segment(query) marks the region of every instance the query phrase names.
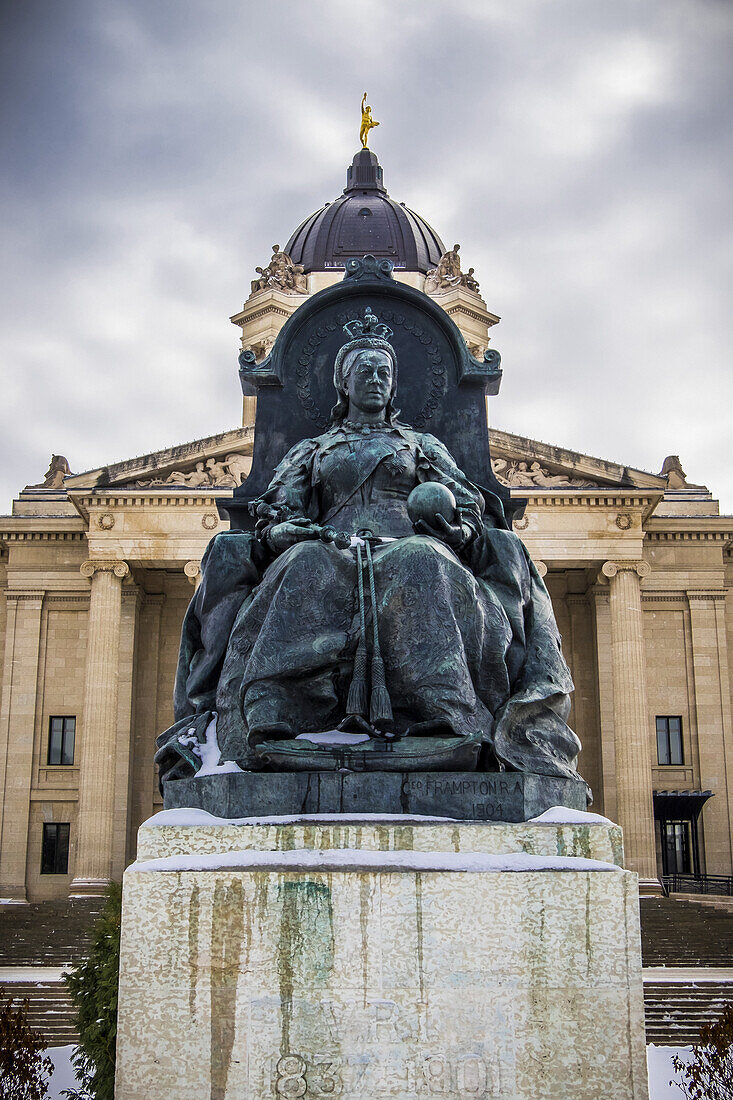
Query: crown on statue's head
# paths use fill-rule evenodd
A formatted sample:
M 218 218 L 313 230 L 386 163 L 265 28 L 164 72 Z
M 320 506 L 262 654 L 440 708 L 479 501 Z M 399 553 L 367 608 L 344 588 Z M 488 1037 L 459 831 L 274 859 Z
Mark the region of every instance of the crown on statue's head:
M 394 331 L 387 325 L 380 322 L 369 306 L 366 306 L 363 320 L 356 318 L 344 324 L 343 328 L 351 340 L 372 336 L 388 341 Z

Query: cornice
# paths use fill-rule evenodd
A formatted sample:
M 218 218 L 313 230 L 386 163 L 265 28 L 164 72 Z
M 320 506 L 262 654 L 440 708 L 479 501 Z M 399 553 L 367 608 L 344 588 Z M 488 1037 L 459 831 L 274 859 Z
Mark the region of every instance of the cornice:
M 7 588 L 5 591 L 6 600 L 19 602 L 20 601 L 28 601 L 37 603 L 40 607 L 44 599 L 45 591 L 36 589 L 19 589 Z
M 243 328 L 250 323 L 263 317 L 273 314 L 281 315 L 287 318 L 295 311 L 289 311 L 281 306 L 282 305 L 274 305 L 262 307 L 251 313 L 243 312 L 233 316 L 230 319 L 232 323 Z M 299 296 L 297 297 L 302 300 L 305 296 Z M 298 300 L 297 305 L 302 303 Z
M 728 592 L 724 589 L 708 589 L 706 590 L 688 590 L 686 594 L 689 603 L 701 601 L 724 601 Z
M 684 606 L 686 601 L 686 594 L 684 591 L 670 592 L 657 592 L 646 590 L 642 592 L 642 603 L 672 603 L 679 604 Z
M 0 529 L 0 536 L 5 543 L 17 542 L 38 541 L 68 541 L 83 542 L 85 538 L 85 531 L 44 531 L 30 530 L 24 531 L 20 530 L 5 532 Z
M 45 594 L 47 603 L 52 604 L 71 604 L 80 605 L 81 609 L 86 610 L 89 603 L 89 589 L 73 593 L 58 593 L 47 589 Z
M 585 607 L 589 606 L 588 594 L 568 593 L 565 598 L 566 604 L 569 606 Z
M 729 530 L 725 531 L 703 530 L 680 530 L 674 531 L 646 530 L 646 541 L 653 542 L 685 541 L 696 542 L 710 542 L 726 544 L 730 543 L 733 538 L 733 532 Z
M 157 507 L 211 507 L 211 501 L 217 497 L 231 495 L 234 490 L 230 487 L 213 487 L 209 490 L 180 488 L 175 490 L 115 489 L 100 489 L 86 495 L 79 494 L 77 499 L 90 508 L 138 507 L 147 504 L 151 504 Z
M 635 508 L 645 511 L 656 506 L 663 497 L 663 493 L 659 493 L 640 490 L 596 487 L 535 489 L 524 486 L 511 487 L 511 495 L 527 501 L 527 507 L 533 506 L 538 508 L 557 507 L 590 507 L 622 509 Z
M 450 316 L 454 314 L 461 314 L 483 324 L 487 323 L 494 324 L 498 323 L 498 318 L 494 320 L 493 315 L 486 313 L 481 313 L 458 302 L 450 306 L 444 306 L 445 312 Z
M 716 543 L 729 544 L 733 542 L 733 516 L 661 516 L 651 517 L 647 526 L 647 540 L 655 542 L 685 541 L 700 542 L 706 541 Z
M 85 521 L 89 523 L 91 514 L 100 511 L 108 512 L 113 509 L 166 508 L 193 508 L 211 510 L 216 499 L 232 497 L 234 491 L 233 487 L 190 488 L 177 487 L 173 489 L 156 488 L 152 489 L 124 489 L 120 488 L 98 489 L 69 493 L 69 499 Z M 115 524 L 102 524 L 102 529 L 111 529 Z

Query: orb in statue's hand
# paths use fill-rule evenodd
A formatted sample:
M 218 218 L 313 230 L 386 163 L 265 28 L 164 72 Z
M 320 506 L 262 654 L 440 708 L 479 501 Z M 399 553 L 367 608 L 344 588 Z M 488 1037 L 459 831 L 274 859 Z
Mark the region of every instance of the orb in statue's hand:
M 437 482 L 424 482 L 412 490 L 407 500 L 407 509 L 410 520 L 414 524 L 421 520 L 430 526 L 435 527 L 436 516 L 440 515 L 450 524 L 455 523 L 457 507 L 455 496 L 447 486 Z

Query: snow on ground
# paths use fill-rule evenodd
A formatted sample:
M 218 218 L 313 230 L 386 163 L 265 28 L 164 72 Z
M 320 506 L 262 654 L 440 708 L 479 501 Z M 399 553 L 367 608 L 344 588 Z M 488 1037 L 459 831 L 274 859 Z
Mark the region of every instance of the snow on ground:
M 679 1077 L 675 1072 L 672 1065 L 672 1059 L 676 1054 L 685 1061 L 689 1060 L 690 1054 L 690 1047 L 678 1048 L 652 1045 L 647 1046 L 647 1061 L 649 1080 L 649 1100 L 679 1100 L 684 1094 L 670 1081 L 680 1081 Z
M 258 869 L 304 871 L 332 870 L 353 871 L 525 872 L 542 871 L 618 872 L 622 869 L 614 864 L 586 858 L 559 856 L 540 856 L 523 853 L 494 854 L 476 853 L 438 853 L 407 851 L 368 851 L 348 849 L 307 850 L 296 849 L 287 851 L 235 851 L 198 855 L 184 855 L 134 862 L 127 872 L 158 872 L 211 871 L 226 867 L 247 870 Z
M 44 1053 L 50 1057 L 54 1066 L 54 1071 L 49 1082 L 48 1100 L 62 1100 L 62 1091 L 79 1085 L 71 1063 L 71 1055 L 75 1048 L 72 1044 L 68 1046 L 48 1048 Z
M 33 982 L 37 983 L 60 982 L 67 968 L 62 967 L 34 967 L 0 967 L 0 986 L 11 983 L 24 983 Z
M 723 983 L 733 982 L 733 968 L 704 968 L 666 967 L 645 967 L 642 972 L 644 982 L 661 982 L 678 983 L 682 982 L 692 985 L 708 982 Z
M 601 825 L 611 825 L 616 824 L 609 819 L 601 815 L 590 812 L 576 810 L 560 806 L 553 806 L 538 816 L 530 819 L 529 824 L 578 824 Z

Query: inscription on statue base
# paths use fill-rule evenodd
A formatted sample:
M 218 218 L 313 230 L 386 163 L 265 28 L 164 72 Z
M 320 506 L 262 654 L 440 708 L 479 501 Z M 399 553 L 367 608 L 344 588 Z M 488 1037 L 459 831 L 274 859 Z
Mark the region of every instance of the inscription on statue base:
M 448 817 L 463 820 L 518 822 L 526 821 L 557 805 L 580 810 L 586 810 L 586 784 L 581 780 L 511 772 L 380 772 L 344 773 L 329 772 L 266 772 L 234 773 L 177 780 L 164 783 L 164 804 L 166 809 L 197 807 L 223 819 L 275 815 L 365 813 L 407 814 Z

